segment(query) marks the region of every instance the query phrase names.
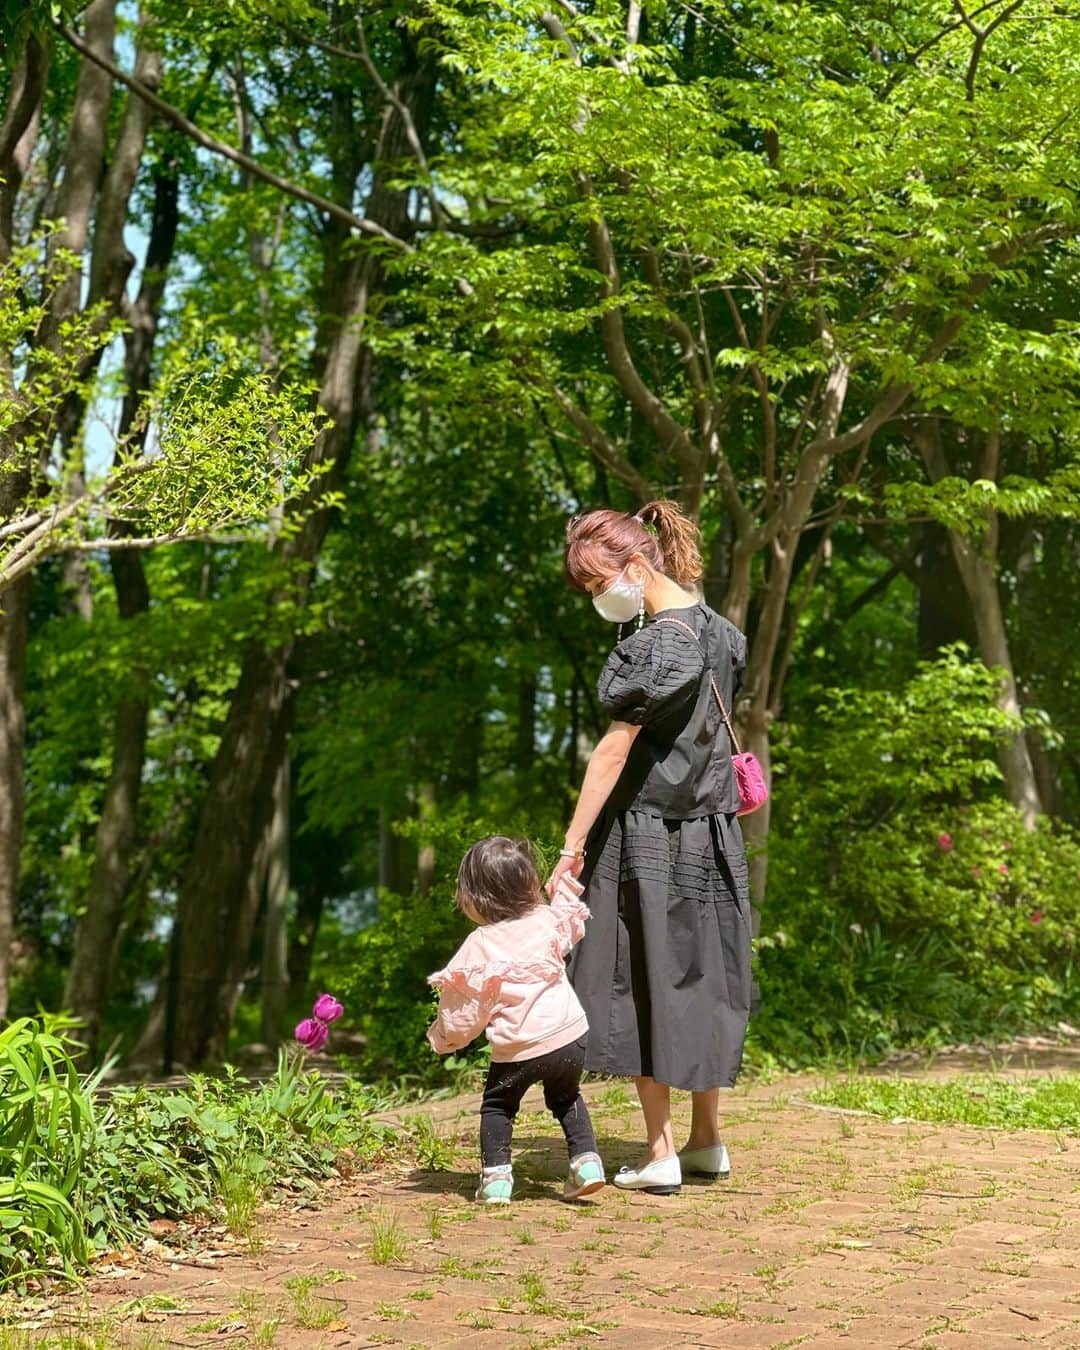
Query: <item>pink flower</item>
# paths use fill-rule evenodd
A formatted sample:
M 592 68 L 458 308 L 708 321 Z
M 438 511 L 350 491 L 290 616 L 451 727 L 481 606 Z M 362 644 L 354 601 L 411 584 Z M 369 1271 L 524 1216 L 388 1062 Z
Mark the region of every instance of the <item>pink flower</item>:
M 343 1014 L 343 1005 L 335 998 L 329 994 L 323 993 L 318 996 L 313 1006 L 313 1017 L 319 1021 L 327 1025 L 337 1020 Z
M 998 868 L 999 873 L 1006 874 L 1010 871 L 1007 863 L 1001 863 Z
M 937 838 L 937 842 L 941 850 L 947 852 L 952 850 L 954 846 L 952 836 L 947 832 L 941 832 Z
M 1035 909 L 1030 916 L 1030 922 L 1037 925 L 1041 923 L 1043 916 L 1043 911 L 1040 909 Z
M 326 1043 L 329 1034 L 327 1026 L 315 1018 L 308 1018 L 300 1022 L 295 1029 L 295 1038 L 300 1044 L 313 1053 L 317 1053 L 322 1050 Z

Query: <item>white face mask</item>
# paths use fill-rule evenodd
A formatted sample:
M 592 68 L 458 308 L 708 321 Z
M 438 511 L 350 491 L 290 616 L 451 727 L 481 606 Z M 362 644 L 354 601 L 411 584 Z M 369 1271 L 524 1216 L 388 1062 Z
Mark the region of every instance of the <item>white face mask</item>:
M 621 571 L 615 581 L 604 591 L 593 598 L 594 607 L 604 619 L 621 624 L 631 621 L 641 611 L 644 589 L 644 581 L 634 582 L 624 579 Z

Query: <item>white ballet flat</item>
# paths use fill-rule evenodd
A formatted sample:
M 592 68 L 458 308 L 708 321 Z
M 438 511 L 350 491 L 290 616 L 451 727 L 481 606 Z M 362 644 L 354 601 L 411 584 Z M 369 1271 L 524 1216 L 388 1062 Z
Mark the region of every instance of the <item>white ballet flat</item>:
M 665 1195 L 678 1194 L 681 1189 L 682 1176 L 680 1162 L 677 1155 L 672 1155 L 652 1162 L 639 1170 L 623 1166 L 612 1179 L 615 1186 L 624 1190 L 637 1190 L 654 1195 Z
M 721 1143 L 716 1145 L 695 1149 L 683 1149 L 678 1156 L 682 1169 L 689 1175 L 705 1176 L 713 1179 L 727 1177 L 730 1173 L 730 1161 L 726 1147 Z

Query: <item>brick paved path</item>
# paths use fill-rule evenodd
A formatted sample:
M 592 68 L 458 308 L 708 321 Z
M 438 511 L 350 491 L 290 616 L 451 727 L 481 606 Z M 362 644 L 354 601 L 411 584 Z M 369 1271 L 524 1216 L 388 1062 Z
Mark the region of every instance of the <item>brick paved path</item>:
M 320 1209 L 271 1211 L 262 1222 L 258 1255 L 223 1243 L 198 1266 L 173 1262 L 162 1248 L 138 1269 L 106 1271 L 90 1283 L 85 1312 L 96 1316 L 137 1299 L 150 1326 L 130 1327 L 129 1345 L 332 1347 L 398 1346 L 545 1347 L 578 1342 L 605 1347 L 912 1347 L 990 1350 L 1023 1344 L 1080 1348 L 1080 1138 L 895 1122 L 811 1109 L 799 1100 L 810 1079 L 739 1088 L 725 1099 L 726 1133 L 734 1170 L 727 1183 L 686 1183 L 680 1197 L 654 1198 L 604 1190 L 595 1202 L 566 1207 L 557 1198 L 565 1166 L 564 1147 L 536 1092 L 527 1098 L 514 1140 L 518 1199 L 507 1211 L 474 1206 L 475 1099 L 438 1104 L 436 1127 L 458 1150 L 450 1171 L 430 1172 L 401 1157 L 325 1191 Z M 626 1086 L 598 1084 L 586 1090 L 609 1172 L 636 1155 L 638 1118 Z

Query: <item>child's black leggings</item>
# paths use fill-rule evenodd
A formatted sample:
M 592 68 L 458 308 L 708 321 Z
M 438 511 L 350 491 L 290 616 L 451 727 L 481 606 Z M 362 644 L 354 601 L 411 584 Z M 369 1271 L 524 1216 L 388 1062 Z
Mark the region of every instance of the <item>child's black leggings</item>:
M 481 1109 L 481 1148 L 484 1167 L 510 1163 L 513 1123 L 525 1092 L 536 1083 L 543 1083 L 545 1102 L 565 1132 L 570 1158 L 596 1150 L 596 1143 L 588 1111 L 579 1091 L 587 1038 L 583 1037 L 547 1054 L 523 1061 L 492 1063 L 489 1067 Z

